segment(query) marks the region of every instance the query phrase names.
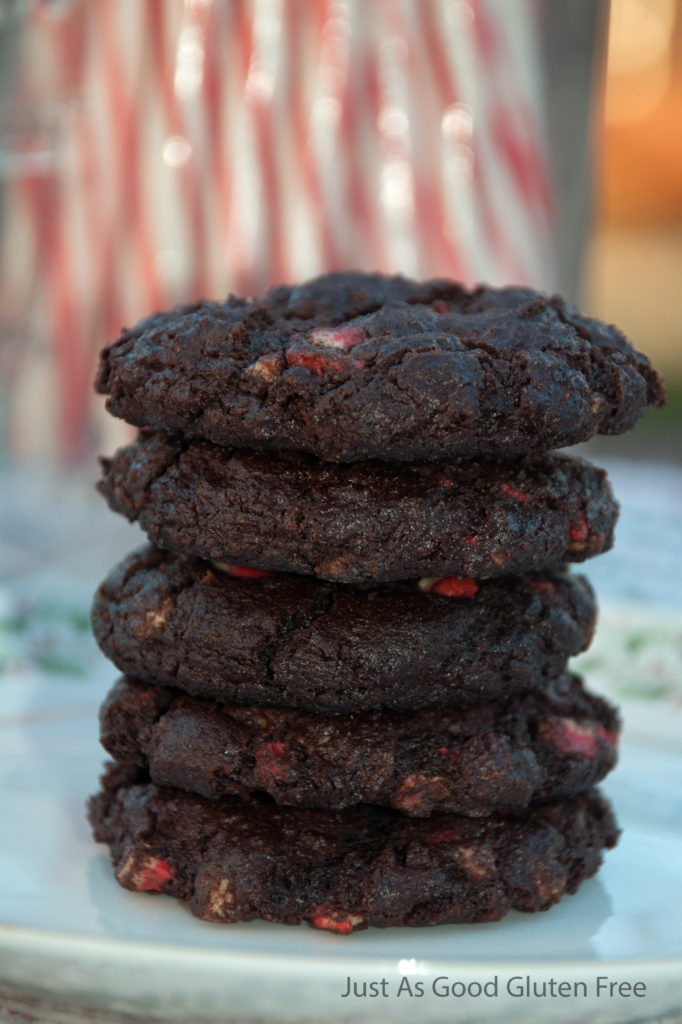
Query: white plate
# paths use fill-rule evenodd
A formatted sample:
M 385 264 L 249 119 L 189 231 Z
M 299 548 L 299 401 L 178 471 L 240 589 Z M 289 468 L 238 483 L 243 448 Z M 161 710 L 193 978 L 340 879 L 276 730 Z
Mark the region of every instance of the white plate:
M 656 742 L 641 734 L 623 746 L 620 766 L 603 787 L 615 804 L 624 835 L 598 876 L 545 915 L 511 914 L 499 924 L 362 932 L 346 937 L 264 923 L 230 926 L 201 923 L 172 898 L 124 892 L 113 879 L 105 849 L 93 845 L 84 817 L 85 797 L 95 788 L 102 755 L 96 739 L 96 712 L 112 671 L 94 656 L 87 680 L 23 670 L 0 680 L 0 973 L 0 1006 L 29 1007 L 40 1021 L 112 1019 L 127 1013 L 154 1021 L 412 1021 L 641 1021 L 665 1015 L 682 1018 L 682 757 L 678 744 Z M 432 986 L 438 977 L 460 986 L 488 985 L 482 995 L 437 995 Z M 375 981 L 376 996 L 343 996 L 350 977 L 358 986 Z M 571 996 L 551 995 L 551 982 L 568 984 Z M 531 995 L 512 995 L 529 977 Z M 610 988 L 611 982 L 632 986 L 629 994 Z M 625 713 L 636 718 L 637 704 L 629 704 Z M 608 980 L 598 993 L 598 977 Z

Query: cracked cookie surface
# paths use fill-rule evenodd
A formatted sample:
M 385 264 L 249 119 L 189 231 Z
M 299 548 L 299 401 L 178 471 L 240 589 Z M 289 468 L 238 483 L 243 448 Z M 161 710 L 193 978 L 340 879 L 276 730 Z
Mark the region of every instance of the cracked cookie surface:
M 546 910 L 598 870 L 603 850 L 614 846 L 619 834 L 607 802 L 595 791 L 531 809 L 524 814 L 473 818 L 437 813 L 426 819 L 414 819 L 388 809 L 366 805 L 341 811 L 286 808 L 227 797 L 213 801 L 169 787 L 156 787 L 143 772 L 128 765 L 113 765 L 105 775 L 101 792 L 90 800 L 89 815 L 96 840 L 108 844 L 117 880 L 127 889 L 172 895 L 186 901 L 195 916 L 215 922 L 231 923 L 259 918 L 293 925 L 306 921 L 312 926 L 344 934 L 370 926 L 423 925 L 500 920 L 511 908 L 528 912 Z
M 399 465 L 376 461 L 338 465 L 298 453 L 275 454 L 231 449 L 203 441 L 187 441 L 176 435 L 152 434 L 142 437 L 102 462 L 103 476 L 98 486 L 112 509 L 139 523 L 157 546 L 192 556 L 272 570 L 303 573 L 338 582 L 388 581 L 427 576 L 458 576 L 482 578 L 539 570 L 566 561 L 581 561 L 611 548 L 617 509 L 605 472 L 582 460 L 564 455 L 528 457 L 515 463 L 457 460 Z
M 438 810 L 479 817 L 501 810 L 519 812 L 534 802 L 544 802 L 584 791 L 600 781 L 615 765 L 618 725 L 615 709 L 584 690 L 578 677 L 564 675 L 539 692 L 522 694 L 465 708 L 335 715 L 310 714 L 298 710 L 231 706 L 193 698 L 166 688 L 123 678 L 112 688 L 100 711 L 101 743 L 117 761 L 132 762 L 148 770 L 153 783 L 176 787 L 211 798 L 235 794 L 248 801 L 254 792 L 265 792 L 281 805 L 338 809 L 364 803 L 392 807 L 410 816 L 425 817 Z
M 204 562 L 148 548 L 129 555 L 102 583 L 93 603 L 92 622 L 98 644 L 120 671 L 144 681 L 177 687 L 194 695 L 228 703 L 299 708 L 317 713 L 446 706 L 458 702 L 470 703 L 521 690 L 539 689 L 563 671 L 568 657 L 588 647 L 596 614 L 594 595 L 585 578 L 559 572 L 486 581 L 426 580 L 352 588 L 300 576 L 262 573 L 254 578 L 233 576 Z
M 107 396 L 107 409 L 132 423 L 239 447 L 304 451 L 330 461 L 353 461 L 376 457 L 390 462 L 462 456 L 513 457 L 585 441 L 596 433 L 618 434 L 630 429 L 650 405 L 662 405 L 665 395 L 659 374 L 616 328 L 586 316 L 558 297 L 546 297 L 528 288 L 477 288 L 471 291 L 445 279 L 419 283 L 402 278 L 358 273 L 331 273 L 296 287 L 278 286 L 256 301 L 231 297 L 223 303 L 205 301 L 146 318 L 103 350 L 95 387 Z

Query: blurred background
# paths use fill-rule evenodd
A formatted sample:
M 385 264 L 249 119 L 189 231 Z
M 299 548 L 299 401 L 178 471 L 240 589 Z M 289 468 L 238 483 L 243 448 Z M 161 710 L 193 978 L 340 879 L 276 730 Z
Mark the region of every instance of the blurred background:
M 106 417 L 90 386 L 100 347 L 151 310 L 205 295 L 250 294 L 330 268 L 353 267 L 560 290 L 591 313 L 618 324 L 664 373 L 671 397 L 666 410 L 652 412 L 632 436 L 595 442 L 595 450 L 680 459 L 679 426 L 682 415 L 682 287 L 682 5 L 674 0 L 589 0 L 422 0 L 3 0 L 0 8 L 0 449 L 14 460 L 56 465 L 94 463 L 93 455 L 128 437 L 127 427 Z
M 81 817 L 102 756 L 96 737 L 97 710 L 114 672 L 95 647 L 88 612 L 93 590 L 125 552 L 144 542 L 141 530 L 109 511 L 94 488 L 98 458 L 132 436 L 132 429 L 108 415 L 92 387 L 99 349 L 150 311 L 203 296 L 248 295 L 336 267 L 531 286 L 562 293 L 589 313 L 616 323 L 665 375 L 670 400 L 625 437 L 596 439 L 580 450 L 606 468 L 622 510 L 614 549 L 586 565 L 601 605 L 596 642 L 577 664 L 593 688 L 621 705 L 628 735 L 679 755 L 682 726 L 682 344 L 682 0 L 514 0 L 0 0 L 0 780 L 3 808 L 21 806 L 21 815 L 1 817 L 21 853 L 21 868 L 0 873 L 0 914 L 28 957 L 30 945 L 12 924 L 41 921 L 53 895 L 65 923 L 75 915 L 71 892 L 82 893 L 86 915 L 118 939 L 139 927 L 125 904 L 97 897 L 96 871 L 80 872 L 73 836 L 90 864 L 97 856 Z M 652 827 L 668 821 L 670 838 L 678 827 L 669 784 L 644 779 L 637 760 L 614 792 L 625 811 L 653 797 L 634 834 L 648 866 L 672 847 Z M 34 832 L 18 827 L 34 810 L 42 833 L 34 848 L 55 850 L 56 865 L 31 889 Z M 0 1020 L 57 1020 L 50 1008 L 5 1004 L 0 991 Z M 673 932 L 647 909 L 631 926 L 645 945 Z M 40 963 L 31 974 L 42 997 L 54 978 Z M 58 979 L 80 990 L 78 959 Z M 618 915 L 608 918 L 608 935 L 623 929 Z
M 619 325 L 663 373 L 668 391 L 667 406 L 648 415 L 632 436 L 594 441 L 591 450 L 682 460 L 682 4 L 677 0 L 616 0 L 611 4 L 602 93 L 599 106 L 594 169 L 595 215 L 583 261 L 581 300 L 587 311 Z

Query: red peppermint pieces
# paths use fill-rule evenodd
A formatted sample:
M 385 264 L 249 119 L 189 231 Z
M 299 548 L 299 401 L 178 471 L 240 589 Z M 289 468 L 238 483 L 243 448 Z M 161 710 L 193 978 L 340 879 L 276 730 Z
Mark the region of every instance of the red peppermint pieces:
M 275 575 L 274 571 L 266 570 L 245 566 L 234 565 L 222 562 L 212 562 L 218 569 L 233 577 L 241 578 L 260 579 L 266 578 Z
M 257 748 L 255 755 L 256 772 L 257 776 L 265 781 L 273 780 L 282 781 L 288 776 L 290 768 L 289 760 L 290 756 L 289 746 L 280 741 L 270 741 Z
M 567 533 L 570 540 L 574 542 L 581 542 L 586 541 L 589 535 L 589 529 L 586 517 L 581 511 L 575 521 L 570 524 Z
M 133 865 L 133 858 L 129 857 L 118 873 L 119 880 L 137 891 L 162 892 L 162 886 L 172 878 L 174 874 L 173 869 L 165 860 L 149 856 L 144 858 L 137 864 Z
M 294 346 L 286 352 L 286 361 L 289 366 L 302 366 L 318 376 L 322 376 L 326 373 L 347 373 L 349 368 L 348 361 L 315 351 L 311 351 L 306 347 Z M 342 353 L 346 353 L 365 339 L 365 331 L 359 327 L 348 326 L 335 328 L 319 328 L 310 332 L 306 339 L 309 346 L 326 349 L 335 349 Z M 355 369 L 362 369 L 366 365 L 362 360 L 353 359 L 352 364 Z
M 311 926 L 318 929 L 327 930 L 340 934 L 349 934 L 357 927 L 362 924 L 364 919 L 359 915 L 347 913 L 343 911 L 333 910 L 328 910 L 322 907 L 317 907 L 314 912 L 314 916 L 310 920 Z
M 516 489 L 509 485 L 504 483 L 498 483 L 497 486 L 500 491 L 521 502 L 525 502 L 529 500 L 529 495 L 521 491 Z
M 156 891 L 160 891 L 163 884 L 170 880 L 173 876 L 174 872 L 171 866 L 165 861 L 161 859 L 150 859 L 143 876 L 142 881 L 138 888 L 142 890 Z
M 348 326 L 335 328 L 318 328 L 309 333 L 308 340 L 311 344 L 331 348 L 341 349 L 346 351 L 365 340 L 365 331 L 360 327 Z
M 446 746 L 442 746 L 438 748 L 438 753 L 444 756 L 447 756 L 454 762 L 458 761 L 461 757 L 461 751 L 452 750 Z
M 324 355 L 320 355 L 299 349 L 293 349 L 287 352 L 286 358 L 288 366 L 301 366 L 307 368 L 314 374 L 318 376 L 323 376 L 325 372 L 331 371 L 336 372 L 342 372 L 347 369 L 346 365 L 338 359 L 334 359 Z
M 307 335 L 307 343 L 318 348 L 335 349 L 343 353 L 347 352 L 365 339 L 365 331 L 359 327 L 348 326 L 335 328 L 319 328 L 312 331 Z M 348 362 L 330 355 L 308 350 L 303 347 L 293 347 L 286 354 L 287 365 L 304 367 L 317 376 L 321 376 L 328 372 L 344 373 L 348 371 Z M 366 364 L 361 360 L 353 358 L 352 363 L 355 369 L 362 369 Z
M 418 581 L 419 588 L 424 592 L 434 593 L 449 597 L 472 597 L 478 592 L 478 585 L 475 580 L 467 578 L 460 578 L 451 576 L 442 578 L 423 578 Z
M 554 716 L 541 723 L 538 731 L 541 736 L 550 740 L 566 754 L 578 754 L 590 758 L 596 757 L 599 750 L 600 742 L 614 748 L 617 742 L 617 733 L 606 729 L 601 723 L 580 724 L 573 719 Z

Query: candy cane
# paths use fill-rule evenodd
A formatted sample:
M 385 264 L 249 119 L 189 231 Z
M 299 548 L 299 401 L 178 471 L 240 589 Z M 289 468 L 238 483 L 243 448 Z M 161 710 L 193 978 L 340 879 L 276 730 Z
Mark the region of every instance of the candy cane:
M 510 206 L 514 201 L 514 195 L 489 164 L 500 157 L 492 146 L 482 100 L 484 86 L 481 73 L 481 61 L 473 29 L 476 7 L 473 3 L 470 18 L 463 16 L 464 9 L 444 8 L 447 45 L 445 53 L 448 66 L 457 76 L 460 88 L 459 99 L 475 118 L 471 139 L 473 158 L 472 196 L 476 215 L 476 226 L 468 238 L 469 243 L 483 245 L 483 251 L 474 249 L 477 259 L 477 275 L 496 283 L 522 282 L 528 279 L 521 253 L 529 250 L 532 243 L 525 232 L 514 232 L 510 227 Z
M 340 172 L 343 176 L 345 213 L 353 229 L 353 247 L 357 255 L 355 261 L 378 270 L 388 265 L 388 253 L 376 202 L 376 192 L 368 182 L 378 177 L 377 149 L 373 144 L 375 125 L 373 118 L 378 108 L 378 85 L 372 51 L 366 41 L 367 30 L 361 14 L 370 8 L 354 6 L 352 10 L 349 63 L 339 95 L 341 107 L 337 156 Z
M 87 339 L 77 302 L 78 290 L 74 279 L 75 261 L 70 241 L 74 234 L 72 230 L 72 206 L 66 193 L 67 175 L 62 161 L 48 173 L 26 174 L 21 178 L 21 188 L 28 213 L 33 225 L 36 248 L 36 281 L 41 282 L 45 292 L 46 332 L 52 339 L 57 385 L 60 447 L 67 458 L 74 459 L 81 454 L 89 388 L 89 362 L 87 358 Z M 81 83 L 83 43 L 82 27 L 71 18 L 59 23 L 41 17 L 42 12 L 37 11 L 33 27 L 42 34 L 46 58 L 54 61 L 58 76 L 65 74 L 73 87 Z M 31 97 L 25 93 L 29 88 L 24 78 L 19 90 L 25 104 Z M 67 73 L 62 55 L 68 51 L 72 59 Z
M 478 106 L 482 112 L 484 129 L 479 136 L 481 151 L 481 186 L 489 198 L 493 221 L 498 237 L 513 238 L 513 264 L 509 264 L 512 247 L 508 242 L 504 254 L 506 266 L 518 281 L 543 286 L 551 275 L 552 250 L 547 247 L 546 213 L 537 206 L 548 196 L 541 152 L 532 133 L 521 143 L 518 131 L 520 124 L 515 112 L 523 111 L 526 105 L 520 91 L 511 51 L 501 45 L 502 34 L 483 0 L 475 5 L 471 29 L 472 48 L 476 58 L 476 79 L 479 91 Z M 507 25 L 507 32 L 531 33 L 533 25 L 528 4 L 518 5 L 515 25 Z M 503 5 L 495 4 L 497 19 L 503 19 Z
M 311 94 L 305 91 L 304 62 L 306 54 L 320 54 L 319 61 L 329 70 L 330 64 L 335 58 L 324 38 L 325 28 L 325 5 L 320 3 L 313 5 L 310 20 L 300 17 L 301 12 L 290 1 L 287 6 L 287 24 L 291 70 L 288 80 L 288 100 L 289 122 L 292 129 L 289 134 L 294 156 L 300 175 L 300 185 L 302 194 L 301 213 L 312 221 L 312 235 L 316 238 L 317 250 L 316 269 L 334 270 L 342 266 L 341 241 L 339 228 L 338 203 L 330 202 L 329 192 L 323 187 L 323 177 L 315 151 L 314 127 L 311 123 Z M 319 75 L 319 66 L 313 70 Z
M 202 24 L 204 57 L 203 94 L 206 116 L 209 171 L 216 208 L 209 224 L 213 224 L 219 247 L 219 253 L 217 273 L 213 275 L 217 295 L 223 294 L 232 279 L 234 255 L 227 244 L 231 203 L 233 198 L 234 181 L 233 162 L 230 155 L 226 122 L 229 115 L 226 97 L 228 79 L 224 71 L 224 47 L 229 44 L 229 8 L 221 5 L 209 8 L 209 15 Z
M 541 102 L 542 90 L 537 71 L 537 58 L 533 59 L 538 46 L 531 43 L 538 30 L 535 17 L 536 11 L 526 0 L 526 18 L 511 16 L 509 5 L 495 5 L 495 18 L 491 17 L 484 2 L 479 4 L 475 23 L 487 43 L 481 50 L 485 61 L 487 78 L 495 82 L 493 135 L 506 158 L 506 162 L 530 208 L 534 209 L 539 220 L 551 220 L 552 202 L 547 152 L 540 142 L 543 137 Z M 516 102 L 510 103 L 510 88 Z
M 146 0 L 144 7 L 147 16 L 146 33 L 149 42 L 154 73 L 154 84 L 161 102 L 161 110 L 171 136 L 186 138 L 189 134 L 174 87 L 174 64 L 166 42 L 166 20 L 169 8 L 162 0 Z M 208 289 L 207 250 L 206 228 L 202 207 L 198 165 L 199 157 L 196 153 L 177 168 L 183 201 L 182 209 L 189 221 L 189 239 L 193 274 L 188 290 L 193 297 L 206 293 Z
M 415 233 L 420 250 L 420 274 L 425 275 L 443 274 L 462 280 L 468 273 L 461 229 L 452 231 L 449 207 L 453 200 L 452 189 L 447 189 L 441 126 L 445 100 L 449 87 L 443 80 L 443 59 L 433 20 L 433 0 L 417 4 L 403 0 L 397 5 L 402 14 L 404 34 L 408 41 L 411 62 L 407 73 L 409 83 L 419 82 L 419 89 L 411 89 L 409 94 L 411 130 L 413 134 L 413 156 L 415 187 Z
M 313 5 L 318 58 L 315 66 L 310 99 L 310 122 L 308 132 L 309 159 L 315 178 L 316 190 L 312 200 L 318 207 L 313 213 L 321 224 L 325 237 L 323 245 L 324 258 L 331 268 L 349 264 L 354 250 L 353 223 L 345 204 L 350 155 L 347 151 L 342 136 L 341 119 L 345 86 L 349 74 L 351 26 L 346 5 L 333 0 Z
M 414 209 L 412 236 L 419 253 L 419 266 L 414 272 L 422 276 L 438 274 L 461 279 L 465 271 L 459 239 L 447 232 L 447 207 L 443 177 L 443 155 L 440 144 L 442 105 L 438 90 L 432 81 L 430 48 L 434 49 L 433 23 L 431 17 L 431 2 L 416 5 L 404 0 L 385 1 L 388 31 L 397 35 L 405 45 L 405 65 L 393 69 L 393 93 L 397 106 L 404 111 L 409 127 L 409 145 L 405 146 L 402 155 L 411 168 Z
M 139 310 L 128 309 L 128 314 L 139 315 L 164 306 L 165 297 L 155 264 L 156 247 L 149 219 L 149 208 L 142 195 L 142 165 L 140 139 L 141 129 L 137 111 L 138 77 L 145 68 L 141 55 L 133 71 L 126 73 L 127 63 L 121 47 L 115 7 L 105 2 L 101 6 L 101 17 L 95 19 L 98 30 L 107 116 L 112 142 L 113 173 L 112 190 L 105 227 L 105 233 L 98 256 L 99 270 L 98 299 L 107 309 L 114 282 L 122 283 L 116 264 L 122 254 L 135 261 L 143 308 Z M 124 308 L 127 304 L 120 291 L 112 301 Z M 112 325 L 114 333 L 120 329 L 122 324 Z

